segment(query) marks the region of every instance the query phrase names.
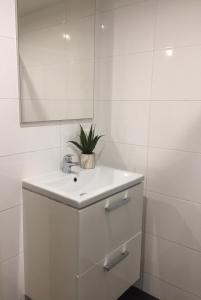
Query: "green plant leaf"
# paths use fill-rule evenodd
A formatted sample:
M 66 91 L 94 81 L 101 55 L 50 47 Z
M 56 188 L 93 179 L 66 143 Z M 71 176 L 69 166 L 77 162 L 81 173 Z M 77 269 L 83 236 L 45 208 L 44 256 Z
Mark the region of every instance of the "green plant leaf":
M 77 148 L 83 152 L 83 147 L 78 143 L 74 141 L 69 141 L 69 143 L 71 143 L 77 147 Z
M 98 142 L 102 136 L 101 134 L 100 136 L 98 135 L 96 136 L 95 137 L 92 143 L 91 144 L 91 149 L 90 149 L 93 154 L 93 152 Z
M 80 133 L 79 137 L 80 139 L 80 143 L 78 143 L 74 141 L 69 141 L 73 144 L 80 150 L 85 154 L 92 154 L 99 140 L 103 135 L 95 135 L 95 126 L 91 125 L 88 135 L 84 130 L 83 128 L 80 124 Z
M 88 144 L 92 144 L 91 143 L 93 139 L 94 134 L 93 125 L 91 125 L 88 137 Z
M 80 124 L 80 141 L 83 148 L 85 148 L 87 145 L 87 137 L 85 132 L 82 126 Z

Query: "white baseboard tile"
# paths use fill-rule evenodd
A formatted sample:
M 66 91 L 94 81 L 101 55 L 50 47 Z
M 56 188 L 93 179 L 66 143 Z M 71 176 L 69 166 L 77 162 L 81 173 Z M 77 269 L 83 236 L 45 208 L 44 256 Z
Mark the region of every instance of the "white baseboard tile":
M 3 300 L 24 300 L 24 268 L 23 259 L 24 261 L 23 255 L 21 255 L 10 259 L 0 264 L 0 299 Z
M 201 286 L 200 282 L 201 266 L 201 252 L 196 251 L 177 244 L 173 242 L 147 234 L 145 244 L 145 260 L 144 271 L 157 277 L 170 284 L 197 296 L 201 298 Z M 180 300 L 178 297 L 174 300 Z
M 200 300 L 201 298 L 185 291 L 180 289 L 165 282 L 156 277 L 151 275 L 152 274 L 145 273 L 143 276 L 143 281 L 142 286 L 144 291 L 149 294 L 161 300 Z

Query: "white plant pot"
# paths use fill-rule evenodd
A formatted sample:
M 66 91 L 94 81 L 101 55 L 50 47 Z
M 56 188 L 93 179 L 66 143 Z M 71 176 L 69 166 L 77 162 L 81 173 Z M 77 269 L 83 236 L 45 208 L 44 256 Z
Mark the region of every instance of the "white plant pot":
M 81 154 L 80 159 L 80 164 L 83 169 L 94 169 L 95 167 L 95 153 L 91 154 Z

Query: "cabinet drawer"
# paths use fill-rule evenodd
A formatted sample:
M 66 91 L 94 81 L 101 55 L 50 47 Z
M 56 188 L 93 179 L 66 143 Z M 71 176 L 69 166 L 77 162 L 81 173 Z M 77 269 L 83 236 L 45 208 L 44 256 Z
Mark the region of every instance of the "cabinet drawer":
M 139 279 L 140 275 L 140 268 L 141 246 L 141 234 L 138 234 L 135 238 L 131 239 L 128 243 L 124 244 L 116 250 L 107 256 L 104 260 L 97 264 L 95 266 L 93 269 L 82 276 L 79 277 L 79 300 L 116 300 L 133 284 Z
M 143 193 L 143 182 L 141 184 L 119 193 L 84 209 L 79 212 L 80 213 L 79 220 L 80 220 L 79 227 L 79 267 L 78 274 L 82 274 L 92 267 L 96 263 L 101 260 L 109 253 L 124 243 L 129 240 L 139 232 L 141 232 L 142 221 Z

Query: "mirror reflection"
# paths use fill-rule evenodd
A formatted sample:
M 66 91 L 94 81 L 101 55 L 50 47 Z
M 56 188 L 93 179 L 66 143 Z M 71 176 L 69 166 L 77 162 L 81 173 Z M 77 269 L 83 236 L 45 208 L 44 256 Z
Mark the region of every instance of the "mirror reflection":
M 17 10 L 18 18 L 18 35 L 20 87 L 21 113 L 21 122 L 28 122 L 90 118 L 93 116 L 93 95 L 94 73 L 94 40 L 95 6 L 95 0 L 67 0 L 63 1 L 55 0 L 18 0 Z

